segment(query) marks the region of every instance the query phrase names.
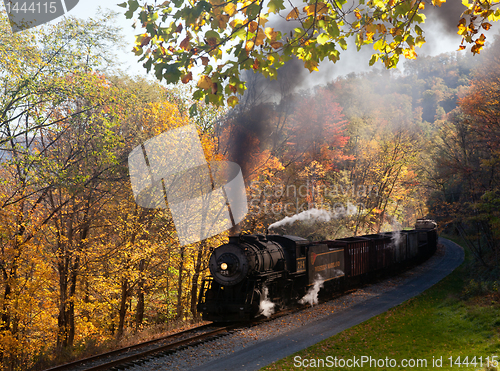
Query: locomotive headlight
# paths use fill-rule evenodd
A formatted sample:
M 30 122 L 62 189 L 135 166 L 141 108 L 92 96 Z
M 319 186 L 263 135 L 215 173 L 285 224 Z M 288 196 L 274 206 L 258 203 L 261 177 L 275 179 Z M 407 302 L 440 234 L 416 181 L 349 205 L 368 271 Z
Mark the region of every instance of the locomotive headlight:
M 211 258 L 210 269 L 213 276 L 217 278 L 225 284 L 238 277 L 240 273 L 238 257 L 232 253 L 222 253 L 215 262 L 213 261 L 214 253 Z

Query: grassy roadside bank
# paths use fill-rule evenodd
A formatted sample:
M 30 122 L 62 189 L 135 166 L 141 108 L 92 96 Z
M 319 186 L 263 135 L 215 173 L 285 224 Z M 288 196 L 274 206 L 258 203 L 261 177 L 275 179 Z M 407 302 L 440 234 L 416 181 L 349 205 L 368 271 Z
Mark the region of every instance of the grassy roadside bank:
M 467 283 L 467 264 L 464 263 L 445 279 L 422 294 L 382 314 L 326 340 L 262 369 L 263 370 L 292 370 L 313 368 L 320 370 L 362 370 L 366 369 L 381 370 L 408 370 L 412 369 L 431 370 L 497 370 L 497 368 L 487 368 L 487 357 L 500 359 L 500 293 L 496 292 L 465 298 Z M 360 364 L 363 356 L 372 358 L 372 368 L 368 362 Z M 359 363 L 351 365 L 349 361 L 356 359 Z M 406 365 L 402 364 L 403 359 L 410 362 Z M 323 368 L 319 360 L 324 360 Z M 334 365 L 337 356 L 337 366 Z M 452 366 L 449 357 L 453 360 Z M 441 368 L 439 362 L 442 358 Z

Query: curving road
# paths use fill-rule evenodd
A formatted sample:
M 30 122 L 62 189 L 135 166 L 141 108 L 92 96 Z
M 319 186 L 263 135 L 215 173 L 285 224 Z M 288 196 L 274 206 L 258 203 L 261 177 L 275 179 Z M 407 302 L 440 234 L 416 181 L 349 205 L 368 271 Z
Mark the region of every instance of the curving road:
M 446 239 L 439 238 L 439 242 L 445 246 L 445 253 L 431 268 L 421 275 L 390 291 L 317 321 L 304 328 L 296 329 L 274 338 L 256 344 L 223 358 L 215 360 L 200 367 L 194 369 L 194 371 L 252 370 L 257 370 L 269 364 L 315 344 L 342 331 L 365 321 L 386 311 L 391 308 L 396 306 L 428 289 L 448 275 L 464 261 L 464 251 L 460 246 Z

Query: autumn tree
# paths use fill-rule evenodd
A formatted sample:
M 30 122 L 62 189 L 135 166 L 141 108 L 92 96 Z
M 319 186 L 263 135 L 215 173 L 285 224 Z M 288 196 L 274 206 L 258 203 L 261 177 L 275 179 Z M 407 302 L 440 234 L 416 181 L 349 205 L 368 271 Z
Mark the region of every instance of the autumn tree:
M 498 90 L 499 78 L 497 71 L 500 63 L 497 40 L 484 56 L 483 62 L 474 72 L 470 88 L 458 101 L 459 107 L 450 113 L 442 122 L 436 143 L 435 154 L 436 168 L 432 178 L 437 189 L 431 204 L 434 211 L 449 225 L 453 225 L 466 241 L 469 248 L 479 262 L 485 267 L 492 269 L 499 265 L 498 238 L 498 221 L 495 209 L 498 202 L 499 176 L 497 169 L 499 158 L 499 128 L 498 124 L 499 98 Z M 487 260 L 493 254 L 493 264 Z
M 71 110 L 75 106 L 96 105 L 95 100 L 100 102 L 99 108 L 93 108 L 79 115 L 62 121 L 42 131 L 40 140 L 43 149 L 42 156 L 46 165 L 40 167 L 39 178 L 44 180 L 48 185 L 46 194 L 42 202 L 46 210 L 53 215 L 45 235 L 46 245 L 51 247 L 59 281 L 59 305 L 57 346 L 59 350 L 72 346 L 75 335 L 75 297 L 81 268 L 87 257 L 88 248 L 94 244 L 95 239 L 99 237 L 94 231 L 103 207 L 114 197 L 117 190 L 110 183 L 126 181 L 126 175 L 118 171 L 118 155 L 121 145 L 116 128 L 122 114 L 116 112 L 124 109 L 124 98 L 117 90 L 112 88 L 104 78 L 96 74 L 86 74 L 82 76 L 67 76 L 67 84 L 74 86 L 80 85 L 87 95 L 78 99 L 68 98 L 65 108 Z M 67 116 L 64 111 L 61 116 Z
M 395 67 L 401 56 L 411 59 L 416 57 L 415 49 L 425 42 L 424 33 L 419 25 L 425 21 L 424 6 L 440 6 L 446 0 L 432 0 L 430 4 L 422 0 L 386 0 L 350 3 L 345 0 L 334 2 L 303 1 L 302 5 L 290 4 L 291 8 L 282 0 L 262 1 L 258 0 L 191 2 L 177 1 L 152 4 L 135 0 L 130 0 L 120 5 L 127 9 L 126 16 L 131 19 L 136 13 L 140 25 L 144 30 L 138 37 L 134 50 L 148 71 L 154 69 L 157 78 L 172 83 L 181 82 L 186 83 L 193 79 L 193 69 L 196 65 L 205 67 L 192 97 L 219 105 L 226 104 L 234 106 L 245 89 L 245 84 L 240 77 L 240 70 L 254 70 L 272 79 L 276 78 L 278 70 L 293 56 L 298 57 L 309 71 L 317 70 L 318 63 L 325 59 L 336 62 L 349 43 L 354 42 L 358 50 L 368 44 L 375 50 L 369 64 L 381 60 L 387 68 Z M 499 2 L 464 2 L 464 14 L 462 19 L 457 19 L 458 33 L 463 36 L 463 42 L 473 44 L 472 53 L 479 53 L 485 41 L 484 32 L 478 36 L 481 29 L 487 30 L 492 26 L 488 22 L 500 19 Z
M 85 77 L 88 71 L 101 63 L 107 54 L 103 51 L 107 40 L 116 41 L 113 29 L 101 24 L 110 16 L 106 15 L 100 20 L 84 22 L 71 19 L 53 26 L 10 35 L 6 18 L 1 17 L 2 39 L 0 46 L 2 92 L 0 100 L 0 142 L 2 153 L 2 200 L 0 205 L 3 232 L 1 244 L 2 262 L 0 335 L 5 346 L 1 351 L 5 364 L 15 368 L 23 365 L 45 340 L 35 336 L 36 330 L 22 325 L 37 318 L 51 321 L 43 315 L 50 315 L 50 310 L 35 311 L 19 304 L 24 303 L 33 305 L 37 298 L 31 291 L 24 291 L 28 282 L 40 282 L 40 273 L 35 267 L 38 261 L 46 259 L 45 252 L 40 247 L 39 233 L 53 218 L 57 210 L 48 213 L 43 202 L 52 184 L 39 170 L 48 165 L 42 154 L 57 141 L 58 136 L 48 138 L 42 143 L 43 131 L 62 123 L 66 119 L 71 119 L 93 108 L 82 104 L 67 107 L 68 97 L 75 98 L 82 96 L 82 84 L 70 84 L 66 77 L 72 73 L 75 82 Z M 107 34 L 107 39 L 95 37 L 100 34 Z M 98 107 L 102 102 L 93 100 L 94 107 Z M 92 95 L 92 88 L 83 93 Z M 28 341 L 32 347 L 22 346 Z

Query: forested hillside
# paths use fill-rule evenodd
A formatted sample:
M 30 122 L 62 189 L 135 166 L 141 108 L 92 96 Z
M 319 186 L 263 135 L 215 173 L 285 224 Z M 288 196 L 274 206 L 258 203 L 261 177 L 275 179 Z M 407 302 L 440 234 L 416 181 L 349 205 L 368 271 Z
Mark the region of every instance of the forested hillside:
M 136 337 L 197 319 L 196 304 L 199 285 L 206 275 L 209 250 L 227 239 L 227 233 L 183 247 L 179 244 L 169 209 L 144 209 L 135 204 L 126 163 L 130 150 L 162 132 L 191 123 L 197 125 L 206 159 L 233 160 L 243 168 L 250 212 L 239 227 L 241 232 L 264 232 L 270 224 L 311 209 L 308 220 L 293 224 L 293 233 L 312 239 L 333 238 L 412 226 L 416 218 L 429 215 L 467 237 L 478 260 L 489 268 L 499 267 L 489 257 L 498 257 L 499 192 L 497 168 L 500 159 L 498 117 L 499 48 L 492 47 L 475 57 L 458 54 L 423 57 L 407 63 L 403 72 L 378 71 L 362 75 L 349 75 L 309 91 L 297 91 L 286 74 L 270 86 L 257 75 L 249 76 L 249 89 L 239 105 L 230 111 L 198 103 L 196 117 L 189 116 L 188 85 L 168 86 L 116 72 L 109 45 L 119 42 L 119 33 L 111 27 L 112 17 L 91 21 L 67 20 L 52 26 L 9 35 L 3 18 L 0 48 L 0 149 L 0 359 L 4 370 L 38 369 Z M 326 209 L 327 218 L 316 220 L 313 212 Z M 290 225 L 278 226 L 278 232 L 291 232 Z

